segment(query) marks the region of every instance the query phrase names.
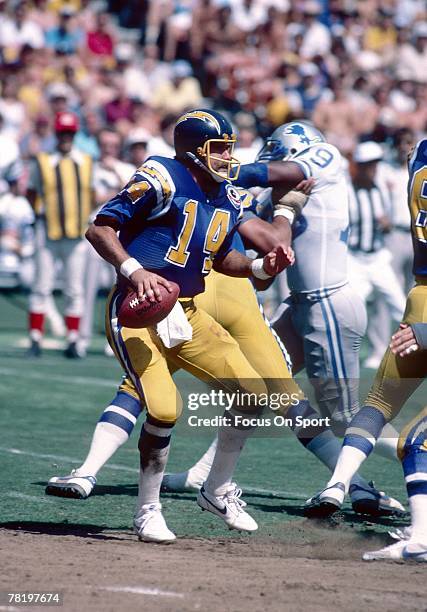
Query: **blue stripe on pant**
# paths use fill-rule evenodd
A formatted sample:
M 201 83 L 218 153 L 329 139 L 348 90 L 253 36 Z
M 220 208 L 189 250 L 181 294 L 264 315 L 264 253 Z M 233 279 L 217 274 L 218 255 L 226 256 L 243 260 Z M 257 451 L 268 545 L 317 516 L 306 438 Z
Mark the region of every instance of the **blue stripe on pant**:
M 347 423 L 350 421 L 353 415 L 351 407 L 351 395 L 346 371 L 344 354 L 338 320 L 328 297 L 320 290 L 316 293 L 320 299 L 320 305 L 325 325 L 334 379 L 336 383 L 342 405 L 342 412 Z M 329 308 L 331 314 L 327 313 Z M 343 391 L 343 385 L 346 390 Z

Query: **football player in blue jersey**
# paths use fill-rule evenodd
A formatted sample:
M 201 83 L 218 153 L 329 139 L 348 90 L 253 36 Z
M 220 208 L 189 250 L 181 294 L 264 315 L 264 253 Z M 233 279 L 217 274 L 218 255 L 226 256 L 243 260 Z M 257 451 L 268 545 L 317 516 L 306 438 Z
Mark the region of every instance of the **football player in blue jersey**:
M 307 502 L 309 514 L 316 517 L 328 516 L 340 509 L 348 489 L 351 478 L 371 452 L 384 425 L 398 414 L 404 404 L 427 376 L 427 359 L 414 335 L 414 331 L 422 334 L 425 328 L 416 326 L 427 323 L 427 139 L 423 139 L 416 146 L 409 159 L 408 204 L 411 216 L 411 229 L 414 252 L 413 272 L 415 276 L 415 286 L 409 293 L 401 329 L 397 332 L 384 356 L 364 406 L 353 419 L 346 431 L 342 449 L 334 472 L 326 487 Z M 398 451 L 403 466 L 412 519 L 412 526 L 409 539 L 404 539 L 391 546 L 364 555 L 364 560 L 387 559 L 412 559 L 420 561 L 427 561 L 427 452 L 426 434 L 427 430 L 427 413 L 425 409 L 400 433 Z M 423 342 L 423 335 L 418 338 Z
M 233 277 L 265 279 L 275 275 L 294 261 L 289 244 L 278 244 L 262 258 L 252 260 L 231 247 L 233 236 L 244 217 L 246 193 L 231 185 L 239 173 L 239 164 L 233 156 L 235 138 L 230 123 L 218 112 L 199 109 L 183 114 L 175 126 L 176 158 L 151 157 L 141 166 L 126 187 L 103 207 L 86 235 L 98 253 L 118 270 L 118 282 L 110 294 L 107 304 L 106 326 L 108 340 L 128 377 L 145 403 L 147 414 L 139 442 L 140 456 L 139 494 L 134 526 L 141 540 L 170 541 L 176 537 L 166 526 L 159 501 L 159 491 L 168 455 L 171 431 L 182 409 L 180 396 L 171 377 L 166 361 L 230 392 L 242 391 L 259 396 L 268 392 L 263 379 L 240 350 L 238 343 L 207 313 L 195 305 L 194 297 L 204 291 L 204 279 L 212 269 Z M 250 428 L 239 428 L 237 419 L 233 425 L 220 428 L 217 449 L 209 476 L 198 497 L 199 506 L 223 518 L 230 528 L 252 531 L 257 528 L 255 521 L 243 509 L 240 492 L 232 482 L 232 474 Z M 141 297 L 145 294 L 150 300 L 160 299 L 159 284 L 168 289 L 168 280 L 179 283 L 182 315 L 192 334 L 190 341 L 186 336 L 178 345 L 161 342 L 152 328 L 134 329 L 121 326 L 117 321 L 118 309 L 129 284 Z M 290 404 L 297 398 L 306 403 L 303 393 L 289 375 L 285 382 Z M 305 177 L 299 170 L 289 182 L 289 175 L 281 182 L 285 191 Z M 288 222 L 284 219 L 278 219 L 275 226 Z M 239 416 L 235 409 L 230 414 L 232 419 Z M 257 227 L 264 222 L 256 219 Z
M 262 377 L 270 379 L 270 392 L 272 380 L 277 384 L 275 391 L 284 392 L 290 374 L 282 354 L 284 347 L 282 343 L 267 326 L 258 308 L 253 289 L 247 280 L 231 278 L 213 271 L 206 280 L 206 291 L 195 298 L 196 304 L 220 322 L 237 342 L 249 362 Z M 142 409 L 139 395 L 131 379 L 127 376 L 117 395 L 104 412 L 95 430 L 89 454 L 83 464 L 69 476 L 50 478 L 46 492 L 56 495 L 85 498 L 89 496 L 96 481 L 95 476 L 101 467 L 128 438 Z M 273 224 L 266 224 L 255 217 L 251 209 L 251 195 L 243 190 L 236 191 L 233 187 L 232 195 L 242 194 L 245 211 L 232 245 L 243 251 L 239 235 L 261 252 L 266 252 L 281 240 L 287 244 L 290 239 L 290 220 L 297 215 L 307 198 L 300 192 L 293 191 L 281 199 Z M 266 184 L 294 186 L 305 176 L 299 164 L 281 161 L 277 163 L 243 166 L 242 179 L 249 185 Z M 327 427 L 320 427 L 310 432 L 306 429 L 298 438 L 306 448 L 333 470 L 335 457 L 339 455 L 340 444 Z M 354 480 L 358 487 L 353 501 L 363 505 L 378 514 L 394 511 L 392 500 L 374 490 L 367 482 L 357 475 Z M 306 402 L 287 412 L 287 417 L 302 416 L 306 419 L 319 417 Z M 203 468 L 202 482 L 209 471 L 216 448 L 212 446 L 200 464 Z M 178 488 L 200 488 L 199 481 L 184 483 L 185 477 Z M 318 131 L 305 127 L 314 144 L 319 141 Z M 178 368 L 169 362 L 169 368 L 172 372 Z M 286 341 L 288 335 L 282 333 L 282 339 Z M 278 159 L 282 159 L 284 153 L 280 151 Z M 177 487 L 176 477 L 173 486 Z M 294 354 L 296 362 L 300 359 Z

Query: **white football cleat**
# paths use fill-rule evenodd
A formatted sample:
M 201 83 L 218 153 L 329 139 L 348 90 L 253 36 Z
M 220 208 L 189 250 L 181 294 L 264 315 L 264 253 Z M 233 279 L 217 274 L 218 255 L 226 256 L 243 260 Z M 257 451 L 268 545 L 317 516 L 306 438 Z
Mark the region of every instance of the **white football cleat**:
M 397 528 L 393 531 L 389 531 L 388 534 L 395 540 L 408 540 L 411 538 L 412 532 L 412 526 L 407 526 L 402 529 Z
M 77 470 L 73 469 L 70 475 L 62 477 L 53 477 L 49 480 L 45 490 L 45 494 L 62 497 L 78 499 L 85 499 L 90 496 L 96 484 L 96 478 L 93 476 L 79 476 L 76 474 Z
M 365 552 L 362 557 L 364 561 L 385 560 L 393 560 L 395 561 L 403 559 L 403 551 L 407 544 L 406 540 L 402 540 L 378 550 L 369 552 Z
M 427 545 L 402 539 L 388 546 L 376 551 L 363 553 L 363 560 L 368 561 L 378 560 L 407 561 L 427 562 Z
M 304 509 L 305 516 L 312 518 L 327 518 L 339 510 L 340 510 L 345 498 L 345 485 L 341 482 L 334 483 L 335 484 L 325 488 L 306 501 Z
M 427 562 L 427 545 L 419 543 L 413 542 L 407 542 L 405 547 L 402 552 L 402 558 L 406 561 L 411 560 L 419 562 Z
M 178 473 L 166 474 L 163 477 L 161 488 L 161 492 L 198 492 L 201 488 L 203 484 L 203 480 L 198 480 L 193 477 L 190 470 Z
M 160 503 L 154 503 L 152 504 L 146 504 L 142 506 L 140 515 L 134 519 L 134 530 L 140 541 L 163 543 L 169 543 L 176 540 L 176 536 L 167 526 L 161 511 L 162 507 Z
M 241 498 L 242 491 L 235 483 L 231 483 L 224 495 L 215 496 L 207 492 L 203 485 L 200 490 L 197 499 L 197 503 L 202 509 L 211 512 L 219 517 L 232 529 L 251 532 L 257 530 L 258 526 L 255 520 L 246 512 L 242 509 L 247 505 Z
M 382 491 L 376 489 L 372 480 L 367 488 L 357 484 L 350 485 L 349 493 L 351 498 L 353 510 L 358 514 L 367 515 L 375 517 L 388 516 L 399 516 L 401 517 L 406 515 L 406 511 L 402 504 L 397 500 L 388 496 Z

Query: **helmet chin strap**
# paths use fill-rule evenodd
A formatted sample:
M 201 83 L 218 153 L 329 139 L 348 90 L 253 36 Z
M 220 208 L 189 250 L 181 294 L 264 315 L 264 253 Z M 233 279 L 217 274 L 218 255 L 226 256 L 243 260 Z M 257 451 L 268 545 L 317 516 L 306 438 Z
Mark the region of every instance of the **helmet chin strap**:
M 195 155 L 192 153 L 187 151 L 186 153 L 189 158 L 199 167 L 209 174 L 211 178 L 213 178 L 216 182 L 220 183 L 224 181 L 226 179 L 210 171 L 208 167 Z

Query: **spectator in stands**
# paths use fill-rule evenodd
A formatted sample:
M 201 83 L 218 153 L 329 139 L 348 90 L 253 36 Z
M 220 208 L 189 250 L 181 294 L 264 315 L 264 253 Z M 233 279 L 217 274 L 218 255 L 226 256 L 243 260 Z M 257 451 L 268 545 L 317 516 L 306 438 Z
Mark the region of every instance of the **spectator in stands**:
M 162 109 L 163 112 L 167 112 L 179 114 L 190 108 L 200 106 L 202 96 L 199 83 L 194 75 L 190 64 L 183 60 L 178 60 L 172 64 L 172 70 L 171 79 L 160 84 L 153 93 L 151 100 L 151 104 L 157 109 Z
M 40 152 L 51 153 L 54 149 L 56 144 L 56 140 L 51 127 L 48 115 L 39 115 L 34 122 L 34 126 L 27 131 L 19 143 L 21 156 L 25 159 L 28 159 L 36 155 Z
M 2 131 L 17 142 L 22 135 L 26 126 L 26 116 L 24 104 L 18 98 L 18 82 L 17 77 L 11 75 L 3 80 L 1 87 L 0 108 L 0 113 L 3 118 Z
M 161 121 L 160 128 L 160 134 L 150 139 L 148 143 L 147 152 L 147 156 L 155 155 L 159 155 L 167 157 L 174 157 L 175 154 L 174 149 L 174 140 L 173 136 L 174 132 L 174 128 L 178 116 L 171 113 L 165 115 Z
M 111 101 L 106 104 L 104 109 L 106 124 L 113 125 L 122 118 L 130 121 L 132 112 L 132 100 L 128 95 L 122 78 L 121 76 L 116 78 L 116 95 Z
M 303 6 L 304 28 L 304 32 L 302 36 L 301 52 L 301 56 L 306 59 L 312 59 L 317 56 L 326 56 L 330 50 L 331 44 L 331 35 L 329 29 L 318 19 L 322 12 L 322 5 L 316 0 L 306 0 Z
M 74 146 L 81 151 L 90 155 L 95 160 L 99 159 L 100 154 L 98 140 L 98 134 L 103 125 L 100 115 L 96 111 L 89 109 L 84 109 L 83 116 L 80 123 L 80 127 L 74 139 Z
M 356 120 L 355 111 L 349 92 L 341 79 L 337 78 L 331 84 L 332 100 L 321 99 L 314 109 L 313 120 L 316 126 L 325 134 L 327 141 L 337 146 L 343 154 L 349 154 L 354 148 L 357 138 L 359 127 Z
M 45 43 L 47 47 L 53 49 L 57 54 L 68 55 L 77 53 L 84 43 L 84 34 L 82 30 L 76 26 L 73 20 L 76 14 L 75 9 L 70 5 L 64 4 L 60 10 L 59 15 L 59 21 L 58 26 L 51 29 L 46 32 Z
M 413 40 L 406 40 L 401 46 L 397 47 L 394 60 L 396 64 L 396 72 L 399 76 L 400 74 L 409 75 L 414 80 L 418 82 L 427 82 L 427 23 L 422 21 L 415 24 L 413 31 Z
M 107 14 L 101 12 L 97 14 L 96 21 L 96 29 L 88 32 L 86 42 L 88 50 L 95 55 L 109 58 L 112 57 L 114 48 L 114 39 L 112 34 L 110 31 L 110 21 Z
M 28 16 L 28 3 L 24 1 L 17 4 L 13 15 L 6 17 L 0 21 L 0 42 L 1 46 L 7 49 L 7 55 L 10 60 L 18 58 L 21 49 L 26 45 L 34 49 L 40 49 L 44 44 L 44 34 L 41 27 Z
M 302 116 L 309 118 L 320 101 L 325 98 L 325 91 L 321 84 L 321 79 L 319 70 L 316 64 L 312 62 L 305 62 L 299 66 L 299 73 L 301 77 L 301 81 L 296 91 L 300 98 L 301 112 Z
M 252 114 L 242 112 L 237 114 L 234 119 L 236 127 L 238 139 L 235 151 L 235 155 L 240 162 L 244 164 L 253 162 L 262 145 L 262 140 L 257 137 L 256 122 Z
M 148 144 L 151 139 L 151 134 L 143 128 L 137 128 L 139 129 L 132 130 L 125 143 L 127 158 L 130 164 L 136 168 L 142 165 L 148 156 Z

